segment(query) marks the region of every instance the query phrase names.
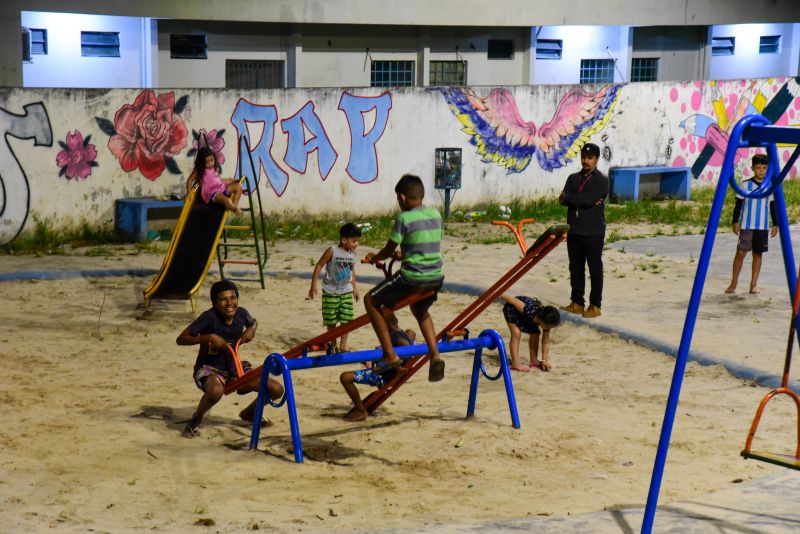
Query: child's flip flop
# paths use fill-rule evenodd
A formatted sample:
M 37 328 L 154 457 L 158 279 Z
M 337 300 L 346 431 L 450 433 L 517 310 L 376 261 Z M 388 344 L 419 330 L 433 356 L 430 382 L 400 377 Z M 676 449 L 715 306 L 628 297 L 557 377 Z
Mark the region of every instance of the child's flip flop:
M 400 369 L 402 365 L 402 360 L 398 359 L 389 363 L 385 363 L 379 360 L 374 362 L 373 370 L 379 374 L 384 374 L 388 373 L 393 372 Z
M 440 359 L 430 361 L 429 369 L 429 373 L 428 380 L 431 382 L 435 382 L 440 381 L 444 378 L 445 364 L 444 360 Z

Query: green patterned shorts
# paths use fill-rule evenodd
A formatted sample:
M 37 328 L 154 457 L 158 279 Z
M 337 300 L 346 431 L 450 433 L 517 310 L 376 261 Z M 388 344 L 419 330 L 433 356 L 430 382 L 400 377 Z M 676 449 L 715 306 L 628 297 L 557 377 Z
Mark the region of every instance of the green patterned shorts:
M 347 293 L 339 295 L 333 294 L 322 293 L 322 310 L 323 324 L 326 326 L 333 326 L 342 323 L 350 322 L 354 317 L 353 306 L 353 293 Z

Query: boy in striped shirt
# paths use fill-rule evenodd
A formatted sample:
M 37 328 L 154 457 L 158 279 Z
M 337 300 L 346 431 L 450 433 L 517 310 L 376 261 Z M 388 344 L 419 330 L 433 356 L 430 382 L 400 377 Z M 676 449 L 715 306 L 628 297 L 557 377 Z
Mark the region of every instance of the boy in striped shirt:
M 759 294 L 757 283 L 762 263 L 762 254 L 768 250 L 768 235 L 774 238 L 778 232 L 776 213 L 772 196 L 761 198 L 744 198 L 737 194 L 732 220 L 733 224 L 733 232 L 739 236 L 736 254 L 733 261 L 732 280 L 725 293 L 735 293 L 739 277 L 747 252 L 752 251 L 752 269 L 750 287 L 750 294 Z M 760 186 L 767 173 L 768 167 L 768 157 L 763 154 L 756 154 L 752 159 L 753 178 L 742 182 L 743 188 L 749 192 Z M 770 229 L 770 218 L 773 225 Z
M 412 304 L 410 308 L 418 323 L 428 348 L 428 354 L 430 358 L 429 381 L 443 380 L 445 363 L 438 352 L 433 322 L 428 310 L 437 299 L 437 293 L 443 282 L 443 264 L 440 246 L 442 235 L 442 221 L 438 210 L 423 206 L 424 186 L 419 176 L 406 174 L 398 181 L 395 190 L 401 211 L 396 218 L 393 230 L 385 246 L 377 254 L 367 253 L 364 261 L 373 264 L 393 256 L 399 244 L 402 254 L 402 264 L 400 270 L 368 292 L 364 299 L 365 307 L 383 350 L 383 357 L 375 363 L 377 372 L 396 373 L 401 366 L 401 361 L 393 349 L 386 320 L 380 310 L 382 306 L 392 307 L 405 297 L 430 289 L 434 290 L 433 295 Z

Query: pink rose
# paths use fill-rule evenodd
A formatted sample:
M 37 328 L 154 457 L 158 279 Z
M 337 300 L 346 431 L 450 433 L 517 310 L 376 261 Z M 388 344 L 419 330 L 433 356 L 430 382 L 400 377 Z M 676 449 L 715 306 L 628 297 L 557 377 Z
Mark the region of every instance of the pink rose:
M 144 177 L 153 180 L 161 175 L 166 166 L 165 158 L 176 156 L 187 144 L 187 129 L 181 117 L 173 111 L 175 103 L 173 91 L 156 97 L 152 90 L 143 90 L 132 105 L 125 104 L 115 113 L 114 124 L 115 134 L 109 139 L 108 147 L 120 162 L 122 170 L 129 172 L 138 168 Z
M 85 179 L 91 174 L 91 167 L 97 166 L 96 159 L 97 153 L 94 145 L 88 143 L 89 137 L 84 141 L 82 134 L 76 130 L 73 135 L 68 131 L 66 135 L 66 143 L 59 142 L 63 149 L 57 154 L 56 161 L 57 165 L 61 168 L 59 175 L 65 174 L 68 179 L 74 178 Z

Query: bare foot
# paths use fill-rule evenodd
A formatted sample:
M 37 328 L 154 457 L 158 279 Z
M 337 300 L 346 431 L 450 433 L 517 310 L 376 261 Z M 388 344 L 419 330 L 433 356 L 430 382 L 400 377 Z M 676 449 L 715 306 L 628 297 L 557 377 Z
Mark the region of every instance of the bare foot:
M 736 284 L 732 284 L 728 286 L 725 291 L 726 294 L 732 294 L 735 292 L 736 288 Z
M 246 409 L 241 411 L 239 415 L 240 419 L 248 423 L 252 423 L 254 418 L 254 413 Z M 261 427 L 265 428 L 273 426 L 274 423 L 268 418 L 264 417 L 261 421 Z
M 193 438 L 199 436 L 199 425 L 202 420 L 193 416 L 187 423 L 185 427 L 182 432 L 182 437 L 189 438 Z
M 541 361 L 540 364 L 540 369 L 545 372 L 549 372 L 551 370 L 551 366 L 549 362 L 547 361 Z
M 511 370 L 521 372 L 529 372 L 530 368 L 527 366 L 520 364 L 516 365 L 512 365 L 510 366 Z
M 365 410 L 358 410 L 355 408 L 353 408 L 345 415 L 344 420 L 351 422 L 358 422 L 365 421 L 368 417 L 368 412 Z
M 760 294 L 761 290 L 756 287 L 751 287 L 750 290 L 750 294 Z

